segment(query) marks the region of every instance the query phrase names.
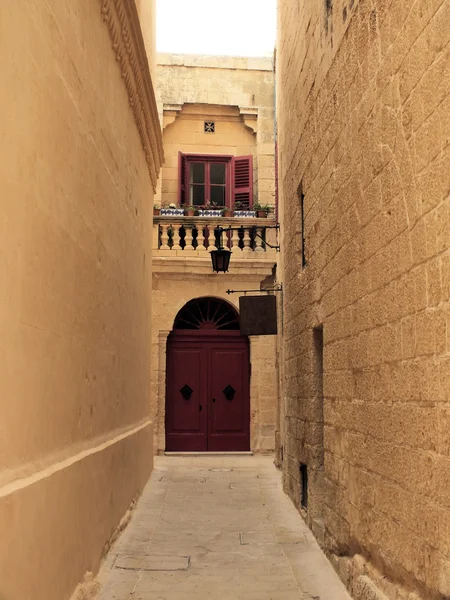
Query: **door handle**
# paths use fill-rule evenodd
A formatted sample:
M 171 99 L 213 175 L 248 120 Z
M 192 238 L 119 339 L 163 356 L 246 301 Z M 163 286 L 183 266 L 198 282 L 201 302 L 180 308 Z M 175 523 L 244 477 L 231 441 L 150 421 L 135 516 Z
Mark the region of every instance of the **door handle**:
M 203 405 L 199 404 L 199 412 L 201 412 L 203 407 L 201 406 Z
M 213 397 L 212 402 L 215 403 L 216 401 L 215 397 L 214 399 Z

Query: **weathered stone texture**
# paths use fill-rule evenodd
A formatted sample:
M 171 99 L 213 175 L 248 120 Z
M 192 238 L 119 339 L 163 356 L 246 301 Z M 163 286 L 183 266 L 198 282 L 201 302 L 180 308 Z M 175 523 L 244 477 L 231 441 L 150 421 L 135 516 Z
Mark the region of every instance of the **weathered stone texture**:
M 145 133 L 137 124 L 136 113 L 139 109 L 141 122 L 146 120 L 151 80 L 143 62 L 138 74 L 147 85 L 138 91 L 130 68 L 137 47 L 143 50 L 142 39 L 130 34 L 131 26 L 140 28 L 133 2 L 51 0 L 2 3 L 0 10 L 1 119 L 0 130 L 0 391 L 2 412 L 0 430 L 0 597 L 10 600 L 39 599 L 60 600 L 69 598 L 88 572 L 97 573 L 104 548 L 131 502 L 140 493 L 152 470 L 152 431 L 147 390 L 149 378 L 149 312 L 151 268 L 151 207 L 153 188 L 150 172 L 157 174 L 160 164 L 143 152 L 153 125 L 147 120 Z M 127 54 L 119 65 L 116 55 L 123 41 L 120 18 L 128 20 Z M 152 96 L 155 115 L 151 145 L 161 149 L 156 103 Z M 78 597 L 96 586 L 87 580 L 77 591 Z M 119 16 L 112 4 L 125 7 Z
M 367 575 L 388 599 L 419 598 L 430 600 L 450 596 L 450 460 L 449 456 L 450 328 L 450 170 L 450 1 L 377 0 L 300 2 L 284 0 L 280 1 L 277 82 L 282 236 L 284 253 L 280 263 L 284 286 L 284 334 L 280 428 L 282 435 L 285 487 L 296 503 L 300 500 L 299 462 L 309 465 L 309 524 L 324 518 L 326 549 L 339 557 L 339 571 L 357 598 L 371 598 L 372 589 L 357 577 Z M 323 325 L 324 339 L 323 418 L 317 376 L 312 327 Z M 306 267 L 302 268 L 299 185 L 304 193 L 304 223 Z M 351 566 L 357 553 L 363 556 L 361 569 Z

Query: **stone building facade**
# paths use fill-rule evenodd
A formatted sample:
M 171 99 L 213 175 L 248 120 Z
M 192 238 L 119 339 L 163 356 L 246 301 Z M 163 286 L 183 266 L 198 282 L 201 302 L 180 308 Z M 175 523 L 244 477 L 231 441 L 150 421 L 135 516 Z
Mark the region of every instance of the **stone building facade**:
M 161 135 L 149 64 L 154 66 L 152 2 L 144 2 L 141 15 L 147 38 L 143 40 L 135 0 L 94 0 L 87 2 L 30 0 L 3 4 L 0 10 L 1 111 L 0 310 L 0 374 L 2 411 L 0 441 L 0 597 L 11 600 L 82 598 L 95 587 L 86 572 L 95 573 L 111 539 L 134 498 L 140 494 L 152 468 L 152 426 L 149 410 L 148 383 L 150 378 L 149 309 L 151 282 L 151 207 L 162 155 Z
M 155 449 L 159 452 L 166 451 L 166 404 L 169 393 L 167 389 L 167 343 L 178 313 L 188 302 L 204 298 L 215 298 L 238 309 L 238 295 L 227 295 L 227 289 L 244 290 L 259 290 L 262 281 L 271 282 L 277 253 L 263 244 L 260 237 L 249 239 L 253 228 L 276 246 L 276 232 L 265 227 L 275 225 L 274 136 L 274 77 L 272 60 L 225 57 L 159 55 L 157 68 L 159 112 L 162 124 L 165 159 L 160 178 L 156 204 L 170 213 L 154 217 L 153 255 L 152 399 L 152 412 L 156 424 Z M 246 212 L 225 217 L 219 212 L 200 213 L 190 217 L 183 214 L 182 205 L 193 204 L 188 192 L 181 198 L 180 187 L 181 169 L 180 156 L 206 164 L 215 157 L 223 157 L 222 162 L 227 161 L 227 174 L 232 180 L 233 161 L 240 157 L 251 157 L 250 177 L 253 185 L 249 204 L 269 205 L 272 209 L 266 218 L 258 218 Z M 251 336 L 250 341 L 250 449 L 256 451 L 274 450 L 277 379 L 274 367 L 276 360 L 276 337 Z M 213 273 L 208 250 L 212 249 L 214 228 L 218 225 L 224 227 L 242 227 L 244 232 L 240 243 L 238 231 L 228 241 L 232 254 L 229 273 Z M 234 189 L 226 190 L 228 208 L 238 209 Z M 200 240 L 195 235 L 208 236 L 208 241 Z M 227 186 L 233 187 L 233 182 L 227 180 Z M 208 206 L 216 210 L 223 206 Z M 201 201 L 194 206 L 201 209 Z M 177 215 L 173 208 L 181 209 Z
M 356 600 L 436 600 L 450 597 L 450 336 L 450 199 L 450 50 L 450 1 L 424 2 L 396 0 L 329 0 L 313 1 L 281 0 L 279 4 L 279 33 L 277 53 L 277 111 L 280 181 L 280 211 L 282 251 L 279 269 L 284 288 L 282 311 L 283 343 L 281 349 L 278 463 L 282 464 L 285 488 L 323 544 Z

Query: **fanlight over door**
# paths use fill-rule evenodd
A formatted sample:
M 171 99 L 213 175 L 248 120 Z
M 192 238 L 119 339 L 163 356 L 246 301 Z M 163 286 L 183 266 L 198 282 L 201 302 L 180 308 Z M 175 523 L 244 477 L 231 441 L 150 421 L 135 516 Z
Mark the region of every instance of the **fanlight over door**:
M 200 298 L 188 302 L 181 310 L 175 319 L 174 330 L 198 330 L 237 331 L 240 329 L 239 320 L 239 316 L 232 306 L 218 299 L 212 298 Z

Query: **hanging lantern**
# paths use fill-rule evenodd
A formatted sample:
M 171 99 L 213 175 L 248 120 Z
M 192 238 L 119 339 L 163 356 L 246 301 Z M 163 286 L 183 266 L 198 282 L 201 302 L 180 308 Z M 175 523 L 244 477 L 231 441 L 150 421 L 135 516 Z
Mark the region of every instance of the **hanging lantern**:
M 210 252 L 212 263 L 213 271 L 218 273 L 221 272 L 227 272 L 229 267 L 231 253 L 228 249 L 220 248 Z
M 210 252 L 213 269 L 214 272 L 227 272 L 229 266 L 231 255 L 231 251 L 222 247 L 222 234 L 225 232 L 229 234 L 234 231 L 242 232 L 243 228 L 242 226 L 234 228 L 232 226 L 225 229 L 219 226 L 214 229 L 215 245 L 217 249 Z M 256 227 L 253 227 L 254 235 L 262 239 L 265 246 L 278 251 L 280 249 L 279 245 L 272 245 L 256 231 Z M 278 231 L 280 225 L 278 225 L 265 227 L 265 229 L 274 229 Z

